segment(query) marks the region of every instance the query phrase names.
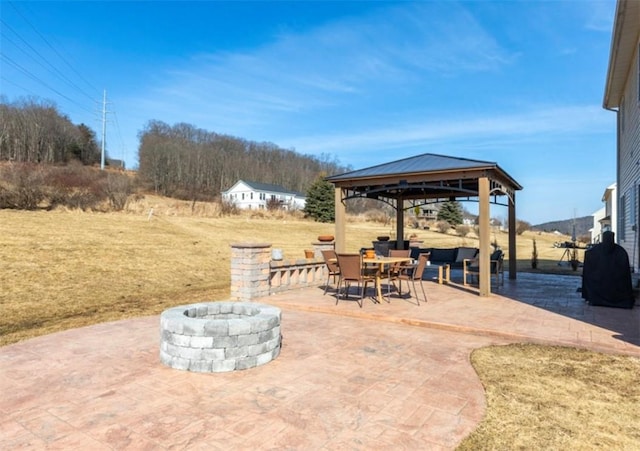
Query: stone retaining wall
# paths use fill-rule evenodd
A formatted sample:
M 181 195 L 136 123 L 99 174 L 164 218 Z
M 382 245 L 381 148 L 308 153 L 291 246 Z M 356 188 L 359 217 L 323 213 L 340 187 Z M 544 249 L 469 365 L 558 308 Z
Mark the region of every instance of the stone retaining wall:
M 231 300 L 249 301 L 287 290 L 313 286 L 319 286 L 327 280 L 328 272 L 322 256 L 322 249 L 334 249 L 334 243 L 330 242 L 313 243 L 314 258 L 290 258 L 279 260 L 272 260 L 271 244 L 259 243 L 235 243 L 231 245 Z

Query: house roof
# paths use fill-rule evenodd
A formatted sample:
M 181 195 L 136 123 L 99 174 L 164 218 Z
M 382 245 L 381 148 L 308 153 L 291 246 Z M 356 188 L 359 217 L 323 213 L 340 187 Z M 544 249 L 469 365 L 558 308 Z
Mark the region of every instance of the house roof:
M 604 192 L 601 200 L 604 202 L 605 202 L 611 197 L 613 192 L 615 192 L 617 185 L 618 184 L 614 183 L 612 184 L 606 188 Z
M 273 192 L 278 193 L 293 195 L 299 197 L 305 197 L 305 195 L 301 193 L 285 189 L 285 188 L 279 185 L 263 183 L 243 180 L 239 180 L 234 186 L 234 187 L 241 182 L 245 184 L 255 191 Z
M 630 67 L 634 58 L 640 33 L 640 0 L 618 0 L 617 3 L 611 44 L 609 64 L 607 75 L 603 104 L 604 108 L 610 109 L 619 107 L 623 97 L 625 85 L 630 73 Z
M 427 153 L 420 155 L 328 177 L 325 179 L 337 186 L 358 192 L 360 197 L 383 198 L 428 199 L 458 197 L 472 197 L 478 195 L 478 177 L 489 176 L 493 182 L 496 194 L 507 194 L 523 188 L 494 162 L 484 161 Z

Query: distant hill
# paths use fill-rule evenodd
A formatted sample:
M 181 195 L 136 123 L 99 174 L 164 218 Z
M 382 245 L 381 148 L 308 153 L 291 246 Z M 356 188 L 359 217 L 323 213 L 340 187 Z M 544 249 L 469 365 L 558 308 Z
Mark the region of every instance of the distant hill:
M 575 230 L 576 238 L 589 233 L 589 231 L 593 226 L 593 216 L 586 216 L 578 218 L 548 222 L 532 226 L 532 229 L 540 231 L 552 232 L 556 231 L 571 236 L 573 231 L 573 226 L 575 221 Z

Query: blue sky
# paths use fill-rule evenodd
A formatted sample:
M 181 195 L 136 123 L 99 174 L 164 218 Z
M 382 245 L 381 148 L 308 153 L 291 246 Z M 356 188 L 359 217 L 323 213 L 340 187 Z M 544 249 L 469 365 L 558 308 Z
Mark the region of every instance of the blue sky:
M 590 215 L 601 207 L 603 190 L 615 180 L 615 114 L 602 108 L 615 1 L 399 1 L 196 2 L 0 1 L 0 92 L 11 102 L 30 95 L 51 101 L 75 123 L 86 123 L 100 136 L 103 89 L 107 94 L 107 151 L 112 158 L 123 158 L 129 168 L 137 166 L 138 134 L 151 119 L 173 124 L 183 122 L 210 131 L 278 145 L 304 154 L 329 156 L 357 169 L 426 152 L 496 162 L 525 188 L 517 194 L 517 217 L 533 223 Z M 492 207 L 492 216 L 506 217 L 506 209 Z

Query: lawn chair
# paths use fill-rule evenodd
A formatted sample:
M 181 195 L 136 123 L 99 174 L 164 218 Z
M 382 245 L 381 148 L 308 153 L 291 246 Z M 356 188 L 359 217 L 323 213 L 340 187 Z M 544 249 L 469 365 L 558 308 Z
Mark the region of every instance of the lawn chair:
M 393 282 L 397 280 L 398 276 L 403 270 L 406 267 L 407 263 L 402 263 L 394 263 L 389 265 L 388 269 L 389 291 Z M 411 249 L 402 250 L 390 249 L 389 252 L 389 257 L 404 257 L 409 258 L 411 255 Z M 412 264 L 409 268 L 413 268 Z
M 503 285 L 504 283 L 504 271 L 503 264 L 504 254 L 502 250 L 498 249 L 493 252 L 490 257 L 490 277 L 495 276 L 496 280 L 496 284 Z M 467 276 L 469 275 L 473 278 L 478 276 L 480 270 L 479 265 L 479 261 L 476 257 L 475 259 L 463 259 L 463 286 L 467 286 Z
M 344 283 L 344 299 L 348 299 L 349 290 L 351 283 L 356 282 L 359 289 L 361 284 L 363 285 L 361 292 L 359 306 L 362 307 L 364 295 L 369 282 L 373 282 L 375 285 L 375 274 L 367 271 L 365 272 L 362 261 L 362 256 L 359 254 L 342 254 L 338 253 L 337 258 L 338 264 L 340 271 L 336 296 L 336 306 L 340 298 L 340 288 Z
M 331 278 L 333 277 L 333 281 L 336 286 L 336 291 L 339 286 L 335 283 L 339 277 L 340 273 L 340 269 L 338 264 L 336 252 L 331 249 L 321 250 L 327 268 L 328 274 L 327 280 L 325 285 L 324 294 L 326 294 L 330 285 L 329 283 Z
M 428 254 L 423 253 L 419 255 L 418 261 L 417 265 L 403 267 L 402 271 L 397 275 L 396 279 L 399 283 L 398 293 L 401 295 L 402 283 L 403 280 L 411 283 L 413 287 L 413 291 L 415 294 L 416 302 L 419 307 L 420 303 L 416 287 L 416 282 L 419 282 L 423 294 L 424 302 L 427 303 L 427 298 L 422 279 L 425 267 L 429 258 Z

